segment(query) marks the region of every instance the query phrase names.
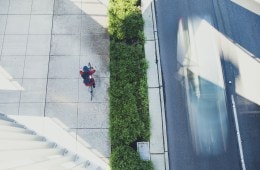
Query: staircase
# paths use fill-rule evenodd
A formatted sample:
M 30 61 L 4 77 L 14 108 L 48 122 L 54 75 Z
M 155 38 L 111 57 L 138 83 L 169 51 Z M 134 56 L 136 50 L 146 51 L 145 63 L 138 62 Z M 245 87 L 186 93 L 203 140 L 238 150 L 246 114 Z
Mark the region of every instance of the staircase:
M 77 155 L 57 145 L 56 143 L 49 141 L 44 137 L 38 135 L 33 131 L 28 129 L 24 126 L 18 123 L 14 120 L 10 118 L 5 115 L 0 113 L 0 170 L 101 170 L 102 168 L 92 163 L 88 160 L 84 160 Z

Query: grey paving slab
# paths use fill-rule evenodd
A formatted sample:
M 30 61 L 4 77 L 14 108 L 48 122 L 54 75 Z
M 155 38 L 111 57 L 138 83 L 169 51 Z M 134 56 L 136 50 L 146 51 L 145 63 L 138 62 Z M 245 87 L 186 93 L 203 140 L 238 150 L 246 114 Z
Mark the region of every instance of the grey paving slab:
M 27 35 L 5 35 L 3 46 L 2 53 L 2 55 L 25 55 L 26 49 L 27 39 Z
M 54 15 L 53 24 L 53 29 L 52 33 L 55 34 L 80 34 L 81 22 L 81 15 Z
M 1 55 L 3 45 L 4 37 L 4 35 L 0 35 L 0 53 Z M 0 59 L 1 61 L 1 57 L 0 55 Z
M 107 11 L 108 11 L 106 6 L 99 1 L 95 0 L 97 1 L 82 1 L 82 10 L 83 14 L 94 15 L 100 15 L 107 16 Z
M 10 0 L 9 10 L 9 14 L 30 14 L 31 12 L 31 8 L 33 0 Z
M 55 3 L 54 10 L 54 14 L 81 14 L 81 0 L 56 0 Z
M 159 104 L 158 103 L 158 102 L 160 98 L 159 92 L 159 88 L 150 88 L 148 89 L 149 105 L 149 110 L 151 121 L 151 129 L 150 146 L 150 152 L 153 153 L 164 153 L 163 133 L 162 124 L 161 109 Z
M 108 20 L 109 19 L 105 16 L 94 16 L 86 15 L 82 15 L 82 21 L 81 30 L 81 34 L 92 34 L 103 33 L 103 34 L 107 32 Z
M 19 111 L 19 115 L 24 116 L 36 116 L 43 117 L 44 115 L 44 111 L 45 103 L 37 103 L 33 102 L 35 103 L 20 103 Z
M 0 113 L 2 113 L 6 115 L 18 115 L 19 105 L 18 101 L 17 103 L 0 103 Z
M 0 34 L 4 34 L 5 32 L 6 23 L 7 19 L 7 15 L 0 15 Z
M 165 160 L 164 156 L 166 155 L 162 154 L 151 154 L 151 159 L 153 163 L 154 167 L 155 170 L 165 170 Z
M 158 73 L 155 52 L 155 42 L 153 41 L 146 41 L 145 44 L 145 55 L 147 56 L 146 59 L 148 60 L 148 64 L 149 66 L 147 71 L 148 85 L 150 87 L 157 87 L 159 86 L 158 81 Z
M 109 126 L 108 121 L 109 123 L 109 112 L 108 103 L 79 103 L 78 106 L 78 127 L 81 128 L 108 128 Z
M 48 80 L 47 91 L 47 102 L 78 102 L 78 79 L 50 79 Z
M 46 88 L 47 79 L 23 79 L 22 87 L 25 89 L 21 92 L 21 97 L 20 102 L 45 102 Z
M 79 78 L 79 56 L 52 56 L 50 57 L 49 74 L 49 78 Z
M 108 133 L 108 129 L 79 129 L 78 132 L 78 136 L 84 139 L 86 143 L 88 143 L 90 147 L 91 150 L 96 153 L 101 157 L 109 157 L 111 151 L 110 146 L 109 138 Z
M 145 36 L 146 40 L 154 40 L 154 27 L 153 22 L 152 9 L 151 11 L 152 7 L 152 3 L 144 4 L 147 5 L 143 8 L 142 9 L 142 16 L 145 22 L 144 23 L 144 28 Z
M 53 14 L 54 2 L 54 0 L 33 0 L 32 11 L 31 13 L 34 14 Z
M 108 55 L 109 45 L 109 38 L 107 34 L 92 34 L 88 35 L 83 35 L 81 38 L 81 55 Z
M 29 35 L 28 39 L 27 50 L 26 54 L 29 55 L 49 55 L 50 51 L 50 49 L 51 35 Z
M 30 21 L 30 15 L 8 15 L 7 23 L 6 28 L 5 34 L 28 34 L 29 25 Z
M 77 126 L 77 104 L 75 103 L 46 103 L 46 109 L 45 114 L 46 116 L 51 118 L 55 118 L 62 122 L 66 127 L 71 128 L 76 128 Z
M 31 18 L 30 25 L 29 34 L 51 34 L 52 24 L 52 19 L 53 15 L 32 15 Z
M 107 55 L 90 55 L 86 56 L 80 56 L 80 67 L 83 68 L 83 66 L 88 64 L 90 62 L 95 69 L 96 69 L 95 76 L 98 77 L 109 77 L 109 56 Z
M 23 78 L 47 78 L 48 70 L 49 56 L 26 56 L 24 70 L 24 74 Z
M 94 96 L 92 102 L 108 102 L 108 92 L 109 82 L 109 78 L 99 78 L 95 77 L 96 87 L 93 92 Z M 86 87 L 83 83 L 82 79 L 79 79 L 79 102 L 91 102 L 90 97 L 90 91 L 89 87 Z
M 18 103 L 20 100 L 20 91 L 18 90 L 2 90 L 1 88 L 0 93 L 0 97 L 1 95 L 0 102 L 1 103 Z
M 0 14 L 8 14 L 9 5 L 9 1 L 11 0 L 1 0 L 0 3 Z
M 6 72 L 13 78 L 23 78 L 23 74 L 24 64 L 25 56 L 2 56 L 1 59 L 0 64 L 1 66 L 5 71 Z
M 78 35 L 52 35 L 52 38 L 51 55 L 79 55 L 80 53 L 80 36 Z

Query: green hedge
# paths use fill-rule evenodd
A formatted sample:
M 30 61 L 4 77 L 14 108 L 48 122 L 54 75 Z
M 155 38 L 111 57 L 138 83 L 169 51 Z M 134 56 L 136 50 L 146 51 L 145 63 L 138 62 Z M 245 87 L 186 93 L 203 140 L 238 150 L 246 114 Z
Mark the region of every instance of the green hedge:
M 110 34 L 112 39 L 116 40 L 123 41 L 130 43 L 134 42 L 139 39 L 142 35 L 144 22 L 143 21 L 141 11 L 139 7 L 135 6 L 131 3 L 128 1 L 119 0 L 117 1 L 110 2 L 109 15 L 109 25 L 108 30 Z
M 137 6 L 140 1 L 134 0 L 110 0 L 109 15 L 110 52 L 110 87 L 109 91 L 110 99 L 110 126 L 109 130 L 112 148 L 110 162 L 113 170 L 140 170 L 149 170 L 153 169 L 151 161 L 142 161 L 139 156 L 135 148 L 137 141 L 148 141 L 150 136 L 150 123 L 148 106 L 147 75 L 146 73 L 148 68 L 144 53 L 144 44 L 143 21 L 141 11 L 139 6 Z
M 120 146 L 122 147 L 118 147 L 112 152 L 111 157 L 112 162 L 111 167 L 114 170 L 138 170 L 153 169 L 151 162 L 146 161 L 142 161 L 139 156 L 137 152 L 130 147 L 126 146 Z

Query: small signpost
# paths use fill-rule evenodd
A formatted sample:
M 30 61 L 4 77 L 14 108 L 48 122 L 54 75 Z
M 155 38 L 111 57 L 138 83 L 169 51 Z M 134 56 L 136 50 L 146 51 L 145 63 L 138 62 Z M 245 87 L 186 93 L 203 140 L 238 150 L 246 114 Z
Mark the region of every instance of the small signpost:
M 141 159 L 144 160 L 148 160 L 146 161 L 150 160 L 150 153 L 149 142 L 137 142 L 137 150 L 139 154 Z

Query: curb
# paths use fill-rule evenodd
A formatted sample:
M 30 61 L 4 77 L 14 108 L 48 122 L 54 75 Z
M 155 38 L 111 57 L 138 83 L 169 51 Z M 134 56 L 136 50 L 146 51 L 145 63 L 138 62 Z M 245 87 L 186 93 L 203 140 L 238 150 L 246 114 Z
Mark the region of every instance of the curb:
M 146 58 L 149 64 L 148 73 L 147 75 L 148 79 L 148 90 L 149 104 L 149 108 L 151 123 L 151 129 L 150 148 L 151 160 L 154 166 L 154 170 L 169 170 L 168 153 L 167 135 L 165 114 L 164 97 L 163 81 L 161 68 L 160 57 L 159 44 L 158 39 L 156 18 L 155 5 L 154 0 L 142 0 L 142 11 L 144 22 L 144 33 L 146 38 L 145 45 L 145 52 Z

